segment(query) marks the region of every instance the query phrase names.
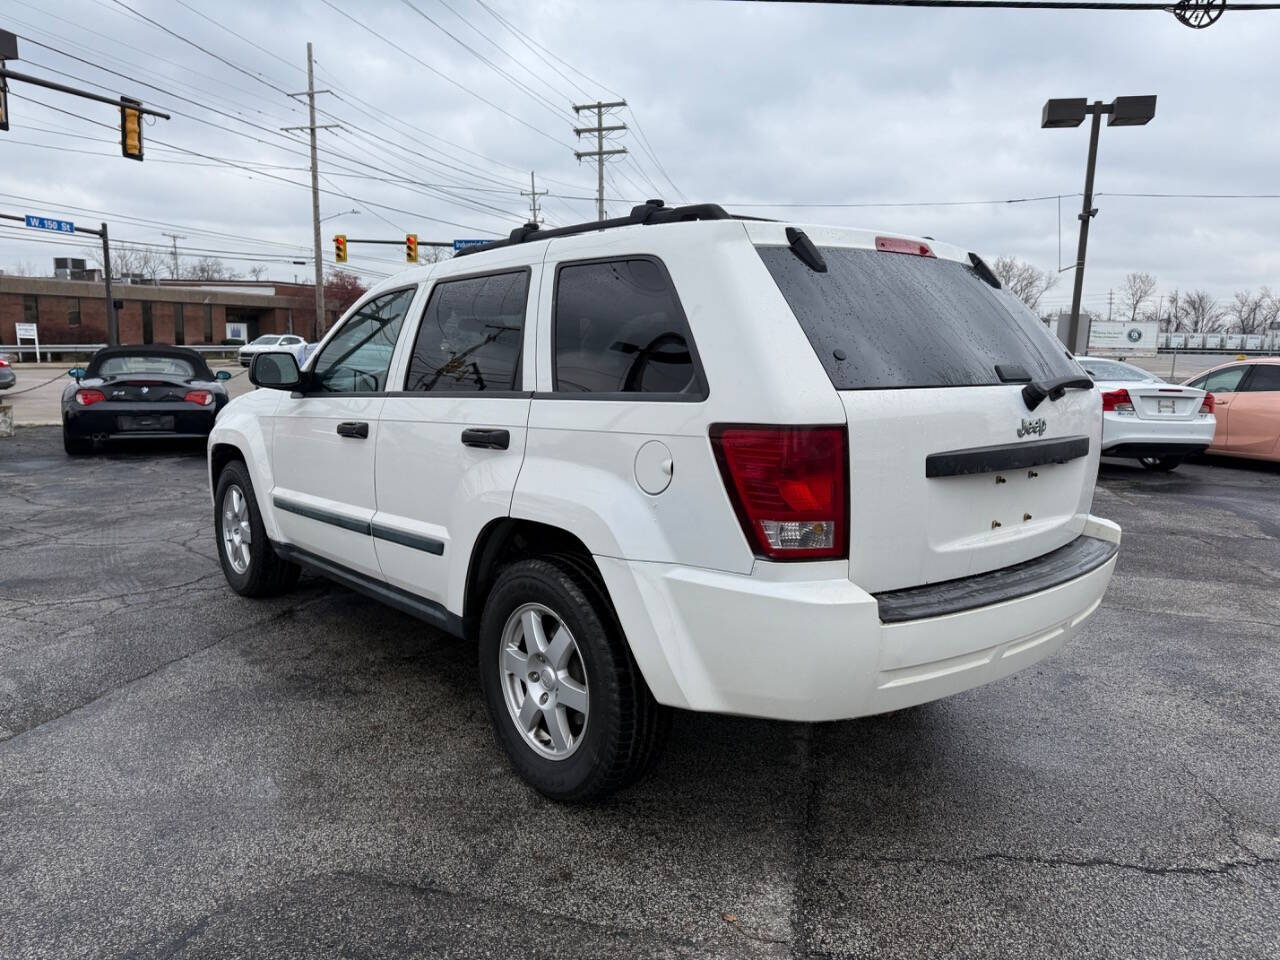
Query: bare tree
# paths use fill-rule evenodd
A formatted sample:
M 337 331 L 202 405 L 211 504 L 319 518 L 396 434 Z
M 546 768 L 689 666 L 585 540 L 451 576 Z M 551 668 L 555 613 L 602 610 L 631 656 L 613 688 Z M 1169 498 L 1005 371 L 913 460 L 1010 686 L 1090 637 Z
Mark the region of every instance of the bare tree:
M 1130 272 L 1125 278 L 1121 294 L 1121 303 L 1130 314 L 1130 323 L 1136 322 L 1143 305 L 1150 300 L 1157 286 L 1156 278 L 1151 274 L 1144 272 Z
M 262 281 L 268 272 L 267 266 L 260 264 L 256 264 L 248 270 L 249 277 L 256 281 Z
M 1179 328 L 1194 333 L 1216 332 L 1221 328 L 1224 312 L 1215 299 L 1206 290 L 1196 290 L 1182 296 L 1180 307 Z
M 1043 271 L 1029 263 L 1010 256 L 1002 256 L 995 259 L 991 267 L 1003 287 L 1019 299 L 1032 311 L 1036 311 L 1043 295 L 1057 283 L 1058 275 L 1047 271 Z
M 1256 293 L 1249 290 L 1236 291 L 1232 303 L 1228 309 L 1231 324 L 1244 334 L 1257 334 L 1266 329 L 1267 321 L 1265 310 L 1269 292 L 1264 289 Z
M 136 246 L 126 243 L 113 244 L 111 251 L 111 262 L 113 278 L 128 275 L 140 275 L 154 282 L 166 266 L 168 258 L 152 248 Z M 100 269 L 103 269 L 102 248 L 92 247 L 85 250 L 86 258 Z
M 239 275 L 234 271 L 230 269 L 218 258 L 209 256 L 203 256 L 187 265 L 185 271 L 188 279 L 204 281 L 219 280 L 231 280 L 238 279 Z
M 1260 324 L 1257 332 L 1264 331 L 1280 325 L 1280 295 L 1273 294 L 1268 286 L 1263 286 L 1260 290 L 1259 298 L 1261 302 L 1259 313 Z

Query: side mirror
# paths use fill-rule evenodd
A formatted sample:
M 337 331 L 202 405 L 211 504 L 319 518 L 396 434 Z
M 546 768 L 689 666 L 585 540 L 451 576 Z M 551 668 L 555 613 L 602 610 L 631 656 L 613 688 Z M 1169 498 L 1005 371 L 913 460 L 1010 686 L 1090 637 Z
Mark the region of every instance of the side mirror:
M 84 368 L 78 367 L 73 367 L 67 371 L 67 375 L 68 375 L 75 379 L 77 383 L 84 379 L 88 372 Z
M 226 370 L 218 370 L 215 375 L 215 379 L 219 381 L 225 381 L 231 379 L 231 373 Z
M 272 389 L 293 390 L 301 386 L 302 378 L 296 359 L 291 353 L 281 351 L 259 353 L 254 356 L 249 371 L 249 379 L 256 386 Z

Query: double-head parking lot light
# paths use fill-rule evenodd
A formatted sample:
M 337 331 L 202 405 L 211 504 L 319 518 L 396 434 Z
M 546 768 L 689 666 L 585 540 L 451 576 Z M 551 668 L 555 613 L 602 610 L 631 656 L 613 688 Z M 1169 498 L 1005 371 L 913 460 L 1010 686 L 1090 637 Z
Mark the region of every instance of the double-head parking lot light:
M 1042 128 L 1079 127 L 1087 116 L 1092 116 L 1091 130 L 1080 226 L 1071 313 L 1065 339 L 1067 347 L 1074 353 L 1084 353 L 1087 348 L 1087 335 L 1082 342 L 1080 328 L 1080 310 L 1089 224 L 1098 211 L 1093 206 L 1093 189 L 1101 116 L 1108 115 L 1108 126 L 1130 126 L 1145 125 L 1154 117 L 1157 97 L 1153 95 L 1118 97 L 1111 103 L 1096 101 L 1091 104 L 1084 98 L 1049 99 L 1042 109 Z

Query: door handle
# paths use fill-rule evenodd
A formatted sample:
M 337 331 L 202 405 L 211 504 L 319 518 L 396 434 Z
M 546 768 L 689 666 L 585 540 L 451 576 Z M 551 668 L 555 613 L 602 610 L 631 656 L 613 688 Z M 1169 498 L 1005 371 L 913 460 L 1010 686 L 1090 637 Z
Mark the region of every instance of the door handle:
M 1224 400 L 1220 400 L 1215 397 L 1215 407 L 1225 406 L 1229 405 L 1230 401 Z
M 472 447 L 503 450 L 508 449 L 510 441 L 509 431 L 505 429 L 468 428 L 461 433 L 461 440 L 463 444 Z
M 350 438 L 367 439 L 369 431 L 369 426 L 367 422 L 342 422 L 337 425 L 336 431 L 338 435 Z

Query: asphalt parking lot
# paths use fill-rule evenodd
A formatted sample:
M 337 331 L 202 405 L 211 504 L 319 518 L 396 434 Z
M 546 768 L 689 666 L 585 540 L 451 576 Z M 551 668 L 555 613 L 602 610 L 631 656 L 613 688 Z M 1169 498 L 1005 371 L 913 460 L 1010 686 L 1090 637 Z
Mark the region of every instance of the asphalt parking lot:
M 683 714 L 653 779 L 599 807 L 567 808 L 544 801 L 512 775 L 491 739 L 470 647 L 343 589 L 309 578 L 292 596 L 265 602 L 241 599 L 226 589 L 216 558 L 201 448 L 67 459 L 56 428 L 26 428 L 0 444 L 0 957 L 874 957 L 1280 957 L 1280 469 L 1214 459 L 1158 476 L 1121 462 L 1104 464 L 1094 510 L 1126 528 L 1115 580 L 1085 636 L 1048 662 L 993 686 L 888 717 L 811 726 Z

